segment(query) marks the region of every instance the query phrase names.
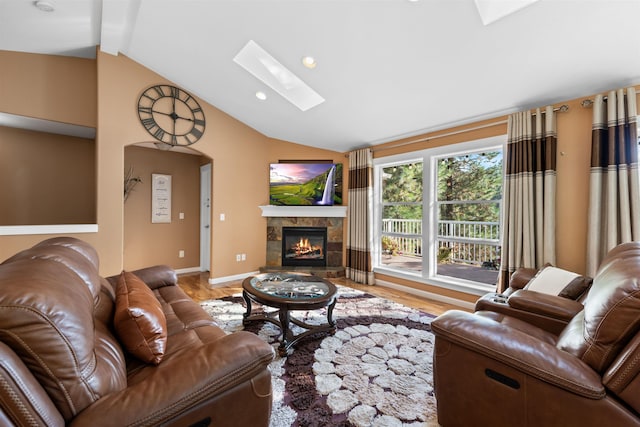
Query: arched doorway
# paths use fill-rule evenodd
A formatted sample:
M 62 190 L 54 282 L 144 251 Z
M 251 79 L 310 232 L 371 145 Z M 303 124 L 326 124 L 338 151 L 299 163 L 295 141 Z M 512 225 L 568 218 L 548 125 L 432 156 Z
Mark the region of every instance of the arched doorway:
M 130 192 L 124 204 L 124 269 L 131 270 L 157 264 L 167 264 L 180 273 L 208 271 L 209 265 L 202 265 L 202 258 L 210 259 L 210 239 L 211 227 L 208 228 L 209 243 L 201 247 L 202 212 L 201 179 L 201 167 L 207 165 L 211 168 L 211 159 L 197 151 L 189 148 L 175 147 L 170 150 L 160 150 L 152 143 L 142 143 L 125 147 L 124 158 L 124 174 L 140 180 Z M 164 221 L 152 221 L 154 214 L 152 207 L 154 177 L 166 177 L 170 183 L 168 206 L 170 210 Z M 209 173 L 209 184 L 212 175 Z

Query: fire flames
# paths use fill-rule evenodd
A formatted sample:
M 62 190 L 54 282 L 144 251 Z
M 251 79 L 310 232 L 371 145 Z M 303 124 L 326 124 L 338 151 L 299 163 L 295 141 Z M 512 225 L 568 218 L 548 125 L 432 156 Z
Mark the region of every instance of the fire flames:
M 292 246 L 292 250 L 296 252 L 296 256 L 303 256 L 313 254 L 322 256 L 323 247 L 319 246 L 315 246 L 311 244 L 308 238 L 300 238 L 300 240 Z

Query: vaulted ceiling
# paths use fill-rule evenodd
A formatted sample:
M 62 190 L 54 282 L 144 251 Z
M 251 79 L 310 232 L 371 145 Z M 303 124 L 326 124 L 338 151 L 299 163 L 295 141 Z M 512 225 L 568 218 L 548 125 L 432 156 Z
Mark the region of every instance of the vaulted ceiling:
M 0 50 L 87 57 L 95 57 L 95 45 L 110 54 L 124 54 L 267 136 L 317 147 L 343 151 L 493 117 L 528 108 L 546 105 L 640 82 L 640 0 L 510 0 L 524 7 L 494 21 L 481 14 L 506 1 L 466 0 L 52 0 L 0 0 Z M 250 39 L 262 48 L 282 67 L 290 71 L 325 100 L 304 112 L 233 60 Z M 306 68 L 301 61 L 307 54 L 318 61 L 314 69 Z M 35 3 L 55 9 L 49 12 L 38 9 Z M 255 98 L 259 90 L 266 95 L 265 101 Z M 287 80 L 274 77 L 286 86 Z

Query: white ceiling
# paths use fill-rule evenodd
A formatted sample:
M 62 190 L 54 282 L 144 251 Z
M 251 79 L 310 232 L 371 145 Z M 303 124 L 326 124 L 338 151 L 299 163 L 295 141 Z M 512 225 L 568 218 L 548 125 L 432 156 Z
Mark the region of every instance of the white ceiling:
M 154 71 L 267 136 L 340 152 L 535 107 L 640 83 L 640 0 L 540 0 L 485 26 L 473 0 L 203 0 L 49 0 L 55 7 L 55 12 L 42 12 L 29 0 L 0 0 L 0 50 L 20 51 L 95 58 L 95 45 L 111 54 L 123 54 Z M 237 65 L 232 58 L 252 39 L 324 98 L 324 103 L 303 112 Z M 312 54 L 319 63 L 313 71 L 302 66 L 301 57 Z M 268 95 L 267 101 L 258 101 L 254 94 L 260 90 Z

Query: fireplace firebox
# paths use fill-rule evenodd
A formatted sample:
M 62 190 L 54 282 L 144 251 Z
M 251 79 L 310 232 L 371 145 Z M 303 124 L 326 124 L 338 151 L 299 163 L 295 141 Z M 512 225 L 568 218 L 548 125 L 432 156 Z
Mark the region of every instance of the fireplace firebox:
M 282 227 L 282 255 L 281 266 L 319 266 L 323 267 L 327 265 L 327 227 Z

